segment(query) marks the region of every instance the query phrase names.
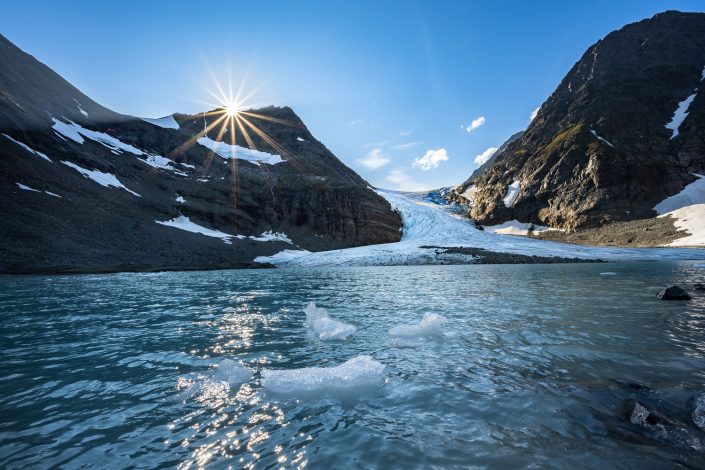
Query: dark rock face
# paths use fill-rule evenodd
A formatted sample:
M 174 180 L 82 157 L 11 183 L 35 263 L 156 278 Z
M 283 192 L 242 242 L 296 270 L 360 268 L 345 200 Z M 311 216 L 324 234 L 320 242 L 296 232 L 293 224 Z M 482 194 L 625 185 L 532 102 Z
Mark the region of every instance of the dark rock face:
M 677 286 L 671 286 L 665 289 L 664 289 L 657 294 L 657 298 L 664 300 L 690 300 L 691 298 L 686 291 L 681 288 Z
M 313 251 L 400 240 L 401 218 L 368 184 L 316 140 L 291 108 L 267 107 L 241 115 L 250 123 L 234 127 L 237 146 L 278 155 L 283 162 L 274 164 L 222 157 L 197 141 L 202 137 L 232 143 L 232 127 L 228 126 L 219 139 L 222 121 L 203 131 L 223 114 L 173 115 L 178 128 L 167 128 L 112 111 L 91 100 L 57 74 L 0 36 L 0 156 L 3 162 L 0 184 L 0 272 L 90 272 L 123 270 L 204 269 L 253 266 L 255 256 L 270 255 L 283 249 L 307 249 Z M 221 239 L 155 223 L 182 217 L 203 228 L 243 237 L 231 237 L 228 244 Z M 285 233 L 290 240 L 263 241 L 261 234 L 267 231 Z M 79 172 L 76 167 L 88 171 L 111 186 L 102 185 Z M 83 135 L 75 132 L 78 127 L 86 130 Z
M 697 178 L 692 174 L 705 172 L 705 85 L 702 81 L 705 64 L 705 14 L 669 11 L 627 26 L 610 34 L 589 48 L 543 105 L 526 131 L 502 151 L 498 151 L 490 168 L 460 186 L 455 192 L 462 193 L 471 183 L 476 185 L 470 215 L 480 223 L 490 225 L 513 219 L 571 230 L 599 226 L 614 221 L 654 217 L 653 207 L 667 197 L 677 193 Z M 681 102 L 695 94 L 677 134 L 666 127 Z M 505 204 L 509 184 L 519 183 L 520 190 L 514 204 Z
M 632 399 L 627 399 L 622 406 L 622 415 L 625 420 L 643 427 L 652 428 L 658 426 L 672 425 L 674 423 L 667 417 L 655 410 L 650 409 L 638 402 Z

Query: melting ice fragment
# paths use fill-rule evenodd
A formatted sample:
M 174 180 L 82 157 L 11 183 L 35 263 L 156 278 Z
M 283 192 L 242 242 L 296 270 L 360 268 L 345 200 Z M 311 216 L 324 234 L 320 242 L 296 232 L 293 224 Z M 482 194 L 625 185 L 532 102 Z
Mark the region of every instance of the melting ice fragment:
M 412 325 L 401 325 L 394 327 L 389 330 L 389 335 L 399 337 L 415 337 L 438 336 L 442 335 L 442 325 L 446 322 L 446 318 L 441 315 L 430 313 L 426 313 L 420 322 Z
M 230 385 L 238 385 L 248 381 L 252 375 L 251 371 L 240 363 L 231 359 L 225 359 L 218 363 L 213 372 L 212 376 L 213 380 L 226 382 Z
M 361 355 L 353 358 L 335 367 L 313 367 L 285 370 L 274 370 L 266 369 L 262 371 L 262 386 L 271 392 L 301 396 L 326 394 L 335 395 L 341 397 L 358 395 L 362 390 L 376 388 L 383 380 L 384 365 L 367 355 Z
M 308 327 L 322 340 L 330 340 L 345 339 L 356 331 L 356 327 L 346 323 L 332 319 L 326 309 L 321 307 L 317 307 L 314 302 L 309 302 L 304 311 L 306 314 L 306 322 Z

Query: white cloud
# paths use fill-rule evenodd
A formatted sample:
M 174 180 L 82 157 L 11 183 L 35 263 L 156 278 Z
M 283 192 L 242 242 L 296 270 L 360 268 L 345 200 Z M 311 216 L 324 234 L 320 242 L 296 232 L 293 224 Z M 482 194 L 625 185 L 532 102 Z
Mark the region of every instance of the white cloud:
M 483 115 L 471 121 L 473 122 L 464 129 L 469 133 L 473 131 L 486 123 L 486 119 Z
M 370 169 L 375 170 L 380 168 L 390 163 L 390 159 L 384 156 L 380 148 L 373 148 L 366 156 L 362 158 L 357 160 L 357 162 L 366 167 Z
M 357 119 L 350 122 L 349 123 L 350 126 L 355 126 L 360 125 L 364 123 L 364 120 L 360 119 Z
M 399 134 L 399 136 L 403 137 L 410 136 L 412 133 L 412 131 L 401 131 Z
M 530 122 L 534 120 L 538 113 L 541 107 L 540 106 L 531 112 L 530 117 Z
M 416 181 L 401 169 L 393 169 L 389 173 L 384 180 L 392 185 L 392 189 L 403 191 L 421 191 L 427 189 L 423 184 Z
M 436 150 L 432 149 L 427 151 L 424 156 L 416 158 L 413 163 L 413 167 L 418 167 L 423 170 L 427 171 L 438 167 L 440 163 L 449 159 L 446 149 L 441 148 Z
M 480 154 L 477 155 L 474 160 L 474 163 L 479 166 L 487 162 L 491 157 L 498 149 L 497 147 L 489 147 L 484 151 Z
M 403 150 L 415 147 L 424 143 L 423 141 L 415 141 L 411 142 L 398 144 L 393 145 L 391 149 L 398 150 Z

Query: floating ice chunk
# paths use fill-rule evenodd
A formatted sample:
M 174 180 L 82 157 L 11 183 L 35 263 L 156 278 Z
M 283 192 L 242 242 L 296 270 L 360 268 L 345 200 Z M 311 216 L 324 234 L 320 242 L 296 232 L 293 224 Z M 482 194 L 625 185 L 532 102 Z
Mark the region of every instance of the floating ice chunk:
M 196 139 L 199 144 L 211 150 L 220 156 L 227 159 L 234 158 L 249 161 L 257 165 L 263 163 L 271 165 L 279 163 L 285 162 L 280 155 L 273 154 L 261 151 L 251 149 L 218 141 L 215 141 L 205 136 Z
M 142 120 L 159 127 L 169 129 L 179 129 L 179 125 L 174 119 L 173 115 L 169 115 L 161 118 L 141 118 Z
M 109 187 L 114 187 L 126 190 L 128 192 L 138 197 L 142 197 L 139 194 L 127 188 L 113 175 L 109 173 L 105 173 L 98 170 L 89 170 L 67 161 L 62 161 L 62 163 L 74 169 L 88 178 L 96 182 L 102 186 Z
M 688 97 L 680 102 L 671 120 L 665 127 L 673 132 L 672 133 L 671 140 L 678 136 L 679 132 L 679 128 L 688 115 L 689 108 L 697 93 L 694 93 Z
M 614 276 L 618 273 L 614 272 L 601 272 L 600 275 L 603 276 Z
M 419 323 L 410 325 L 402 325 L 391 328 L 389 331 L 389 336 L 406 337 L 440 336 L 442 333 L 442 325 L 446 322 L 446 318 L 441 315 L 430 313 L 426 313 Z
M 128 152 L 140 156 L 146 153 L 131 145 L 125 143 L 116 138 L 104 133 L 87 129 L 71 121 L 65 123 L 54 118 L 51 119 L 55 123 L 52 127 L 57 133 L 66 137 L 80 144 L 84 143 L 83 136 L 99 143 L 110 149 L 113 153 Z
M 226 382 L 230 385 L 238 385 L 246 382 L 252 377 L 252 372 L 247 368 L 242 365 L 242 363 L 229 359 L 224 359 L 218 363 L 213 372 L 212 376 L 213 380 Z
M 194 233 L 198 233 L 210 237 L 221 238 L 224 242 L 229 243 L 233 235 L 228 234 L 226 233 L 200 226 L 191 221 L 188 217 L 182 215 L 167 221 L 159 221 L 155 220 L 156 223 L 167 226 Z
M 508 185 L 507 190 L 507 195 L 502 199 L 506 207 L 511 208 L 514 204 L 517 198 L 520 191 L 520 183 L 518 179 L 515 179 L 512 184 Z
M 353 358 L 337 366 L 328 368 L 318 367 L 284 370 L 276 370 L 266 369 L 262 371 L 262 386 L 271 392 L 299 396 L 328 394 L 340 397 L 353 397 L 359 395 L 362 391 L 375 388 L 381 384 L 383 380 L 384 365 L 367 355 L 362 355 Z
M 41 152 L 37 151 L 33 149 L 27 145 L 21 142 L 16 140 L 10 136 L 6 134 L 3 133 L 2 135 L 11 141 L 20 146 L 29 152 L 52 163 L 53 163 L 51 159 L 48 156 Z
M 306 316 L 306 322 L 308 327 L 322 340 L 341 340 L 345 339 L 356 331 L 356 327 L 352 325 L 332 319 L 325 308 L 317 307 L 314 302 L 310 302 L 304 309 Z

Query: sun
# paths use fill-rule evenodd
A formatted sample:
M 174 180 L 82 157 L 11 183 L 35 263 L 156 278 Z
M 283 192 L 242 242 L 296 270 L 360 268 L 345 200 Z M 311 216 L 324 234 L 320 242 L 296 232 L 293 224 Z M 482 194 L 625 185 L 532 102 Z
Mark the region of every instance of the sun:
M 223 107 L 225 113 L 228 117 L 232 118 L 238 115 L 241 110 L 241 106 L 237 103 L 233 102 L 227 102 Z

